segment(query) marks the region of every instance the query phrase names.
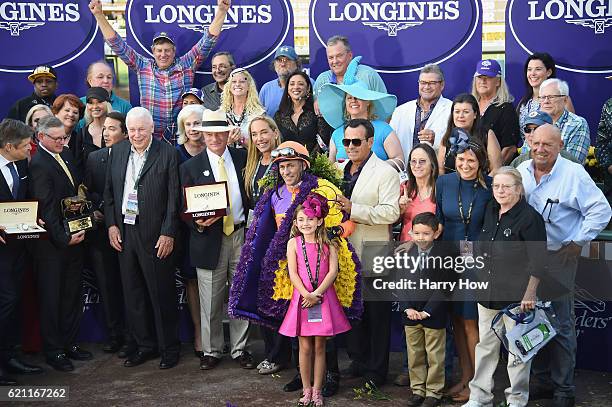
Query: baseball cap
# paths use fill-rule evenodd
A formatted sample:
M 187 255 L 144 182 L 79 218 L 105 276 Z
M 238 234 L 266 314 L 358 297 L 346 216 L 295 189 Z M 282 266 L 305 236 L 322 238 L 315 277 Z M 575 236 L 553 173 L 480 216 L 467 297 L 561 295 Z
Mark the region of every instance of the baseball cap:
M 284 56 L 294 61 L 298 61 L 298 56 L 294 48 L 290 46 L 282 45 L 284 46 L 279 47 L 276 51 L 274 59 Z
M 181 99 L 183 99 L 188 95 L 190 94 L 194 96 L 199 99 L 202 104 L 203 102 L 203 92 L 198 88 L 190 88 L 181 95 Z
M 86 96 L 86 100 L 88 103 L 90 99 L 95 99 L 101 101 L 110 102 L 109 94 L 107 90 L 101 87 L 92 87 L 87 90 Z
M 495 60 L 493 59 L 486 59 L 480 61 L 477 63 L 476 72 L 474 76 L 479 76 L 481 75 L 491 77 L 497 77 L 502 75 L 501 65 Z
M 543 111 L 537 110 L 528 113 L 527 117 L 524 123 L 525 126 L 530 125 L 535 125 L 540 126 L 546 124 L 553 124 L 553 120 L 551 116 L 547 113 Z
M 153 38 L 152 42 L 154 43 L 159 39 L 165 39 L 169 41 L 174 45 L 176 45 L 175 41 L 174 40 L 170 35 L 168 32 L 163 31 L 161 32 L 156 32 Z
M 57 75 L 55 71 L 51 66 L 43 65 L 44 66 L 39 66 L 34 69 L 32 73 L 28 77 L 28 78 L 32 83 L 37 79 L 40 77 L 48 77 L 53 79 L 57 79 Z

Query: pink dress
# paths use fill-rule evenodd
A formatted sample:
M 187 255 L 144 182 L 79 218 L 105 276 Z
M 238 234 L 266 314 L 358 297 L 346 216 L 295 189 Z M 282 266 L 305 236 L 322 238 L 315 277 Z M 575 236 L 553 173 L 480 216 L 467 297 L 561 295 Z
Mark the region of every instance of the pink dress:
M 284 319 L 279 329 L 279 333 L 287 337 L 306 336 L 333 336 L 350 330 L 351 326 L 337 297 L 333 284 L 325 291 L 321 305 L 321 322 L 308 322 L 308 308 L 301 308 L 301 296 L 298 290 L 294 288 L 294 292 Z M 309 293 L 313 290 L 306 267 L 301 246 L 303 237 L 296 236 L 296 249 L 298 274 Z M 306 243 L 306 250 L 311 271 L 315 279 L 317 257 L 317 243 Z M 321 261 L 318 281 L 320 285 L 329 271 L 329 250 L 326 246 L 321 254 Z

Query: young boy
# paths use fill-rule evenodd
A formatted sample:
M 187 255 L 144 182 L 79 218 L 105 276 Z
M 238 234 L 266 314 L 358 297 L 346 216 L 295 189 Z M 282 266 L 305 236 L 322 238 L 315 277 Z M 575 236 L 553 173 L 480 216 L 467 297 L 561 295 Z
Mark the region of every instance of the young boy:
M 447 293 L 442 290 L 419 291 L 415 293 L 415 300 L 400 303 L 404 318 L 406 340 L 408 352 L 409 372 L 412 395 L 408 400 L 407 406 L 414 407 L 418 406 L 427 407 L 440 406 L 442 393 L 445 383 L 445 359 L 446 327 L 448 315 L 448 303 L 444 301 Z M 433 241 L 438 238 L 441 233 L 439 221 L 433 213 L 427 212 L 415 216 L 412 222 L 412 238 L 415 245 L 409 250 L 408 255 L 415 257 L 421 257 L 421 261 L 414 274 L 413 280 L 445 281 L 449 278 L 448 271 L 436 268 L 433 259 L 437 256 L 444 256 L 444 250 Z M 424 261 L 429 256 L 429 261 Z

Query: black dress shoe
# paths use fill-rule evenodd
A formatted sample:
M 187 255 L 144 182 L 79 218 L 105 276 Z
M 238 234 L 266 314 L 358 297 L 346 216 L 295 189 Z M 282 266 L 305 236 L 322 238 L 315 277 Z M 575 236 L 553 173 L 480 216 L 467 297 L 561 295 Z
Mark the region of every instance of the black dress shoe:
M 340 380 L 339 373 L 334 373 L 327 371 L 324 385 L 322 389 L 321 393 L 323 397 L 330 397 L 334 395 L 338 392 L 339 388 L 339 382 Z
M 575 398 L 573 397 L 563 397 L 555 396 L 553 398 L 551 406 L 558 407 L 574 407 L 575 405 Z
M 12 386 L 17 385 L 17 381 L 7 376 L 0 374 L 0 386 Z
M 198 351 L 194 349 L 194 353 L 196 357 L 197 358 L 201 359 L 205 356 L 204 355 L 203 351 Z
M 179 353 L 177 352 L 165 352 L 162 356 L 159 366 L 160 369 L 169 369 L 174 367 L 178 364 L 179 360 Z
M 14 374 L 26 375 L 39 374 L 45 372 L 42 368 L 38 366 L 26 363 L 15 357 L 6 360 L 3 364 L 3 368 L 8 372 Z
M 66 352 L 67 357 L 73 360 L 77 360 L 82 361 L 89 360 L 93 359 L 93 354 L 90 352 L 81 348 L 77 345 L 72 345 Z
M 256 366 L 254 362 L 254 360 L 251 354 L 250 353 L 245 351 L 240 354 L 235 360 L 240 364 L 241 368 L 246 369 L 254 369 Z
M 117 357 L 121 359 L 124 359 L 137 352 L 138 349 L 136 343 L 132 342 L 125 342 L 121 347 L 117 353 Z
M 283 388 L 283 391 L 288 392 L 293 392 L 302 389 L 303 386 L 301 378 L 300 373 L 297 373 L 291 381 L 286 384 Z
M 106 353 L 115 353 L 120 350 L 121 346 L 122 348 L 123 341 L 121 338 L 113 337 L 108 340 L 110 341 L 105 343 L 102 350 Z
M 74 367 L 72 363 L 65 353 L 60 353 L 53 356 L 46 356 L 46 363 L 48 364 L 56 370 L 64 372 L 74 371 Z
M 200 369 L 203 370 L 210 370 L 214 368 L 220 363 L 220 359 L 212 356 L 210 355 L 204 355 L 200 360 Z
M 124 367 L 134 367 L 142 364 L 154 358 L 158 357 L 158 353 L 155 351 L 148 351 L 144 352 L 142 351 L 138 351 L 128 356 L 124 363 Z

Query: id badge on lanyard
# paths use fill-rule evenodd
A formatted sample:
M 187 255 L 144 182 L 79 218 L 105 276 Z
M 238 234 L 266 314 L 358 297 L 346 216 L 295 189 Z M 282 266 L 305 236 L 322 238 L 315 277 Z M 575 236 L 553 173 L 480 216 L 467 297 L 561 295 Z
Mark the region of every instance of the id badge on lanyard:
M 472 241 L 468 241 L 467 238 L 460 241 L 460 253 L 462 257 L 473 257 L 474 250 L 473 249 L 473 243 Z
M 321 303 L 317 304 L 316 304 L 309 308 L 307 308 L 308 312 L 308 322 L 313 323 L 322 322 L 322 314 Z
M 124 223 L 127 224 L 133 225 L 136 223 L 136 219 L 138 214 L 138 207 L 137 190 L 133 190 L 132 192 L 128 193 L 126 208 L 126 212 L 124 218 Z

